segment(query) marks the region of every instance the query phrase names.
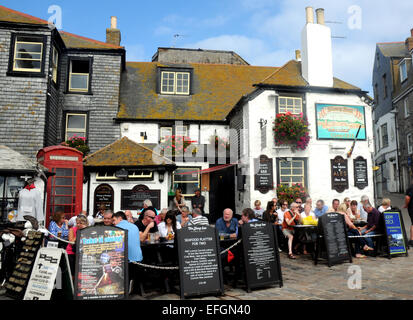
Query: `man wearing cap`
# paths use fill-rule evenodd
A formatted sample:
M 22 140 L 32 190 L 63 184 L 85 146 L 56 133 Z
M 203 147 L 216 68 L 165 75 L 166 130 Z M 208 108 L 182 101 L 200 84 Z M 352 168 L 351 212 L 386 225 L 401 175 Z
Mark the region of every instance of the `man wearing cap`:
M 192 197 L 191 201 L 192 205 L 192 209 L 200 209 L 203 215 L 205 213 L 204 211 L 205 201 L 205 197 L 201 195 L 201 191 L 200 189 L 196 189 L 195 192 L 195 196 Z

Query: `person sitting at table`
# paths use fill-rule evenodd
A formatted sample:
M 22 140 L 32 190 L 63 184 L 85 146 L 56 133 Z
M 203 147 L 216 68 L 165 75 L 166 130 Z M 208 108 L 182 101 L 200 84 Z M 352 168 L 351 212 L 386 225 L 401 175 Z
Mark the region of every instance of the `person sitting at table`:
M 156 216 L 155 221 L 155 222 L 158 226 L 163 220 L 164 222 L 166 214 L 168 211 L 168 209 L 167 208 L 163 208 L 160 213 Z
M 350 203 L 350 207 L 346 210 L 346 212 L 348 216 L 352 221 L 359 220 L 360 220 L 360 212 L 358 209 L 358 204 L 356 200 L 352 200 Z
M 158 228 L 154 220 L 156 216 L 155 212 L 151 210 L 147 210 L 144 214 L 142 221 L 138 220 L 135 224 L 138 228 L 140 233 L 140 241 L 143 242 L 147 240 L 148 236 L 149 233 L 153 233 L 158 232 Z
M 183 206 L 180 211 L 182 213 L 177 216 L 177 220 L 181 225 L 183 227 L 193 218 L 192 215 L 189 214 L 189 209 L 187 206 Z
M 312 211 L 312 198 L 308 197 L 307 197 L 304 204 L 303 205 L 303 209 L 305 205 L 305 204 L 309 204 Z
M 333 212 L 337 212 L 338 208 L 340 204 L 340 201 L 337 199 L 333 199 L 332 204 L 332 206 L 327 209 L 327 213 Z
M 278 198 L 276 197 L 275 196 L 272 200 L 275 206 L 276 211 L 278 208 Z
M 201 196 L 201 188 L 200 190 L 199 188 L 195 190 L 195 194 L 191 199 L 192 209 L 200 209 L 203 214 L 204 212 L 205 202 L 205 198 L 202 194 Z
M 368 216 L 368 213 L 365 211 L 364 206 L 370 203 L 369 197 L 366 195 L 362 195 L 361 199 L 358 205 L 358 209 L 360 213 L 360 218 L 361 220 L 366 221 Z
M 354 236 L 358 236 L 362 235 L 358 228 L 354 225 L 350 218 L 347 214 L 347 206 L 345 203 L 341 203 L 337 209 L 337 213 L 342 214 L 344 217 L 347 229 L 347 232 L 349 236 L 353 235 Z M 363 258 L 366 256 L 362 254 L 361 253 L 361 249 L 366 243 L 364 239 L 362 238 L 354 238 L 355 248 L 355 257 L 358 258 Z
M 382 204 L 378 209 L 379 212 L 382 213 L 387 210 L 391 210 L 392 209 L 391 206 L 391 200 L 388 198 L 383 198 L 382 200 Z
M 177 229 L 181 229 L 181 225 L 177 220 L 175 213 L 171 210 L 170 210 L 166 213 L 165 218 L 165 220 L 159 223 L 158 228 L 160 233 L 160 237 L 165 238 L 168 240 L 173 240 L 175 237 Z
M 255 216 L 255 212 L 250 208 L 246 208 L 242 210 L 241 218 L 238 222 L 239 225 L 247 224 L 249 223 L 256 222 L 258 221 Z
M 298 209 L 300 214 L 302 213 L 304 209 L 303 206 L 303 202 L 301 198 L 296 198 L 295 202 L 298 206 Z
M 314 210 L 314 214 L 316 215 L 317 219 L 323 215 L 323 214 L 327 212 L 329 206 L 325 205 L 324 201 L 320 199 L 316 203 L 316 208 Z
M 317 219 L 315 214 L 311 207 L 311 204 L 310 204 L 306 202 L 304 206 L 304 211 L 299 215 L 301 215 L 301 219 L 303 219 L 311 216 L 315 221 Z
M 237 238 L 238 234 L 238 220 L 235 218 L 233 218 L 233 211 L 228 208 L 223 211 L 223 217 L 220 218 L 216 221 L 215 226 L 218 231 L 219 234 L 228 235 L 232 239 L 233 239 Z
M 88 215 L 86 211 L 84 210 L 82 210 L 80 214 L 86 216 L 88 221 L 88 226 L 93 226 L 95 223 L 93 216 L 94 215 Z M 69 228 L 74 227 L 76 226 L 77 216 L 72 216 L 74 217 L 70 218 L 68 224 Z
M 343 201 L 344 205 L 345 203 L 348 210 L 349 209 L 351 204 L 351 201 L 349 197 L 345 197 Z
M 176 189 L 174 199 L 173 197 L 173 201 L 174 207 L 173 205 L 173 210 L 178 210 L 181 214 L 182 212 L 182 208 L 186 205 L 184 195 L 183 197 L 181 189 Z
M 131 223 L 135 223 L 137 221 L 135 220 L 134 219 L 132 215 L 132 211 L 131 210 L 127 210 L 124 212 L 126 217 L 127 217 L 127 221 Z
M 263 214 L 262 220 L 268 222 L 272 224 L 274 224 L 277 222 L 278 218 L 278 214 L 276 211 L 276 206 L 273 201 L 268 201 L 266 209 Z
M 69 232 L 68 221 L 69 220 L 65 219 L 65 214 L 63 210 L 59 209 L 58 209 L 53 213 L 51 221 L 49 225 L 49 232 L 55 236 L 62 239 L 67 241 L 68 239 Z M 49 236 L 49 241 L 56 241 L 58 242 L 58 246 L 64 249 L 67 247 L 66 243 L 59 241 L 55 237 L 51 236 Z
M 290 210 L 286 212 L 285 211 L 282 227 L 282 231 L 285 237 L 288 238 L 288 257 L 291 259 L 295 259 L 297 258 L 293 255 L 292 248 L 294 236 L 294 230 L 293 226 L 297 224 L 300 218 L 300 214 L 298 210 L 298 204 L 294 202 L 290 205 Z
M 372 207 L 373 206 L 369 203 L 368 203 L 363 206 L 368 215 L 367 218 L 367 225 L 358 228 L 360 231 L 362 235 L 373 235 L 377 234 L 377 231 L 379 226 L 381 213 L 376 209 Z M 365 237 L 366 244 L 363 249 L 366 251 L 373 251 L 374 249 L 374 245 L 373 241 L 371 237 Z
M 145 199 L 143 202 L 143 208 L 138 212 L 139 216 L 138 215 L 138 220 L 143 221 L 141 220 L 145 217 L 144 216 L 145 211 L 150 210 L 154 211 L 157 216 L 158 214 L 158 210 L 154 207 L 153 206 L 152 201 L 148 199 Z
M 132 292 L 133 283 L 136 278 L 136 272 L 137 268 L 134 262 L 141 262 L 143 259 L 142 250 L 140 244 L 140 234 L 139 230 L 136 225 L 132 223 L 127 221 L 127 217 L 123 211 L 119 211 L 113 214 L 113 223 L 115 226 L 128 231 L 127 233 L 128 253 L 128 258 L 129 262 L 128 267 L 129 277 L 129 292 Z
M 255 218 L 260 219 L 262 219 L 263 214 L 264 210 L 261 206 L 261 202 L 260 200 L 256 200 L 254 203 L 254 207 L 253 209 L 255 216 Z
M 113 226 L 113 214 L 112 210 L 106 210 L 103 217 L 103 224 L 106 226 Z
M 76 218 L 76 225 L 69 230 L 69 234 L 68 236 L 69 242 L 75 243 L 73 244 L 69 243 L 66 248 L 66 251 L 68 255 L 70 268 L 74 280 L 74 278 L 76 261 L 76 249 L 77 231 L 85 228 L 89 226 L 89 222 L 86 216 L 82 214 L 79 214 Z
M 94 215 L 93 213 L 93 218 L 99 219 L 103 219 L 103 216 L 106 209 L 106 206 L 104 205 L 100 205 L 98 209 L 98 213 L 97 211 Z
M 203 216 L 202 212 L 199 208 L 195 208 L 192 212 L 192 220 L 189 220 L 186 226 L 197 226 L 202 225 L 207 226 L 209 225 L 209 221 L 207 217 Z

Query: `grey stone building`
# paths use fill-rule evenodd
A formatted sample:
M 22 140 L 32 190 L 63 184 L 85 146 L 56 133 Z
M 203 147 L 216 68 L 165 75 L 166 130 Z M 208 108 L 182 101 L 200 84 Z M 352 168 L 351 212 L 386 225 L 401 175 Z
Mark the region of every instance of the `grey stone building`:
M 125 64 L 125 49 L 120 46 L 120 33 L 116 26 L 116 21 L 112 21 L 111 28 L 107 29 L 107 42 L 102 42 L 57 30 L 46 21 L 0 6 L 0 143 L 5 145 L 30 158 L 34 158 L 38 150 L 45 146 L 56 145 L 74 135 L 86 137 L 92 153 L 120 137 L 119 125 L 113 121 L 118 111 L 120 76 Z

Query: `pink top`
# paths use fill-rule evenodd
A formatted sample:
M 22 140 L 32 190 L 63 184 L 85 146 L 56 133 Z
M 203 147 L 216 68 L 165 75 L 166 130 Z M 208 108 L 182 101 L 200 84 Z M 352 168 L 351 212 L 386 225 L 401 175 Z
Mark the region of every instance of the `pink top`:
M 73 255 L 76 253 L 74 252 L 73 252 L 72 248 L 72 244 L 68 244 L 68 246 L 66 248 L 67 254 L 69 255 Z M 77 227 L 73 227 L 72 229 L 75 237 L 76 237 L 77 229 L 78 229 Z

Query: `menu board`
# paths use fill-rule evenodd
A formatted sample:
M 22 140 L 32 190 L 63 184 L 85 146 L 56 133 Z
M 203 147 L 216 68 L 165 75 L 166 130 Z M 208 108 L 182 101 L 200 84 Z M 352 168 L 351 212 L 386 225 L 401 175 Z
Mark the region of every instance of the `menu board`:
M 26 239 L 23 243 L 22 250 L 18 253 L 17 262 L 15 266 L 11 276 L 7 280 L 5 284 L 6 291 L 6 295 L 12 298 L 21 300 L 24 296 L 33 267 L 36 257 L 38 251 L 42 245 L 43 241 L 44 234 L 40 232 L 33 231 L 29 231 Z
M 324 239 L 327 252 L 328 265 L 331 266 L 346 260 L 352 261 L 350 248 L 346 230 L 344 215 L 337 213 L 326 213 L 320 217 L 318 225 L 320 233 L 323 234 Z
M 402 215 L 398 212 L 385 211 L 383 214 L 385 225 L 385 231 L 388 245 L 389 255 L 402 254 L 407 254 L 406 243 L 406 235 Z
M 100 207 L 100 206 L 104 205 L 108 210 L 113 210 L 114 193 L 113 189 L 110 185 L 106 184 L 103 184 L 98 186 L 95 190 L 94 197 L 94 212 L 98 212 Z
M 242 241 L 244 253 L 244 260 L 246 273 L 247 287 L 248 293 L 253 288 L 278 284 L 282 287 L 282 279 L 279 256 L 278 246 L 276 240 L 276 234 L 272 224 L 264 222 L 254 222 L 242 225 Z
M 181 299 L 190 296 L 208 294 L 223 294 L 224 290 L 220 256 L 218 244 L 218 235 L 216 229 L 210 226 L 188 226 L 177 231 L 177 237 L 180 277 Z
M 143 207 L 143 201 L 147 199 L 151 200 L 152 204 L 156 209 L 160 210 L 161 194 L 160 190 L 151 190 L 147 187 L 143 185 L 134 187 L 132 190 L 121 190 L 121 210 L 141 210 Z
M 52 295 L 53 290 L 55 287 L 55 282 L 58 275 L 59 267 L 63 270 L 65 270 L 65 278 L 69 278 L 69 281 L 63 281 L 64 284 L 69 286 L 70 298 L 73 298 L 73 287 L 68 258 L 66 251 L 62 249 L 44 247 L 39 250 L 36 259 L 30 278 L 24 298 L 24 300 L 50 300 Z
M 258 159 L 254 159 L 254 166 L 255 172 L 254 176 L 255 180 L 255 190 L 259 190 L 262 193 L 267 193 L 268 191 L 273 189 L 273 160 L 262 154 Z
M 360 189 L 363 189 L 368 186 L 368 179 L 367 164 L 367 160 L 360 156 L 353 160 L 354 168 L 354 176 L 355 186 Z
M 335 190 L 340 193 L 349 188 L 348 175 L 348 171 L 347 160 L 340 156 L 336 156 L 334 159 L 330 160 L 331 162 L 331 181 L 332 189 Z
M 104 226 L 94 226 L 77 231 L 76 247 L 75 300 L 119 300 L 128 298 L 128 283 L 127 285 L 128 264 L 127 231 L 116 227 Z

